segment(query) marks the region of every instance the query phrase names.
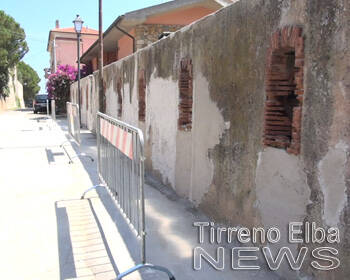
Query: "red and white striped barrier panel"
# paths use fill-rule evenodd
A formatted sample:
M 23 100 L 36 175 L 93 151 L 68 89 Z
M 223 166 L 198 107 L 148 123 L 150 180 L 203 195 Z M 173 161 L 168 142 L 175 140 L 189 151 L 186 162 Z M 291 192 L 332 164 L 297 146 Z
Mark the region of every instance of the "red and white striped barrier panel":
M 119 150 L 132 160 L 133 158 L 133 151 L 132 134 L 125 130 L 113 124 L 102 118 L 100 120 L 100 134 L 104 137 L 113 145 Z

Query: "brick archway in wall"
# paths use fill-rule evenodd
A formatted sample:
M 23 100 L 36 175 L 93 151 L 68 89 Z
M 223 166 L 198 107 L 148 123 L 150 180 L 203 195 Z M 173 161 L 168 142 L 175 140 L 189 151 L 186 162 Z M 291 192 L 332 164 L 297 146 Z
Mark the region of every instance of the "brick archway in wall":
M 286 149 L 288 153 L 298 155 L 300 151 L 301 120 L 304 89 L 303 81 L 304 69 L 304 39 L 302 36 L 302 28 L 297 26 L 288 26 L 277 30 L 272 35 L 268 55 L 266 69 L 266 96 L 264 118 L 264 145 L 273 147 Z

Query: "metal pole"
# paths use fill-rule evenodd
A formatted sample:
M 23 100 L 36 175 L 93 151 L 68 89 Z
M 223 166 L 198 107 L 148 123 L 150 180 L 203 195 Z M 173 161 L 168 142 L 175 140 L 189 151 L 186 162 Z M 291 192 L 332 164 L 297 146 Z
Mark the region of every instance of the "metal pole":
M 79 127 L 81 127 L 81 103 L 80 105 L 81 97 L 80 80 L 80 33 L 77 33 L 77 48 L 78 66 L 78 96 L 79 114 Z
M 146 264 L 146 249 L 145 222 L 145 211 L 144 190 L 144 161 L 143 148 L 141 142 L 140 144 L 140 148 L 139 152 L 140 160 L 140 180 L 139 184 L 140 184 L 139 188 L 140 186 L 141 213 L 141 230 L 142 234 L 141 239 L 141 258 L 142 264 Z
M 96 118 L 96 126 L 97 144 L 97 156 L 98 160 L 97 164 L 98 178 L 100 184 L 100 182 L 101 166 L 101 150 L 100 152 L 101 143 L 100 132 L 101 134 L 100 121 L 101 118 L 97 113 Z
M 56 120 L 55 104 L 55 99 L 52 99 L 51 102 L 51 115 L 53 120 Z
M 103 80 L 103 35 L 102 16 L 103 16 L 102 9 L 102 0 L 99 0 L 99 57 L 98 61 L 99 67 L 99 97 L 98 95 L 99 103 L 99 111 L 105 113 L 104 103 L 104 99 Z

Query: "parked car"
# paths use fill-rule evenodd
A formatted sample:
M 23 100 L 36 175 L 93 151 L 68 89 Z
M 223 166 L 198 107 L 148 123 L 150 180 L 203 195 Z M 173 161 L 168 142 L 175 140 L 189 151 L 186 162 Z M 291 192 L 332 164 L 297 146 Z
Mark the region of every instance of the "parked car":
M 48 95 L 46 94 L 40 94 L 36 95 L 33 102 L 33 106 L 34 114 L 35 114 L 39 112 L 46 112 L 47 110 L 47 105 Z M 50 103 L 49 106 L 50 108 Z
M 25 108 L 33 108 L 34 104 L 33 106 L 33 100 L 24 100 L 25 106 Z

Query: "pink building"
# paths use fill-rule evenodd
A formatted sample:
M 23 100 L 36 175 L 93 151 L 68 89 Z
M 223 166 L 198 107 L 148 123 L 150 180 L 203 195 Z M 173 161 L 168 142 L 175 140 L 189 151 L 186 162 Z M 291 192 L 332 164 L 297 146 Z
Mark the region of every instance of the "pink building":
M 66 64 L 75 66 L 77 61 L 77 36 L 74 27 L 64 28 L 59 28 L 59 22 L 60 21 L 56 20 L 56 28 L 51 30 L 50 30 L 47 47 L 47 50 L 50 54 L 50 72 L 53 73 L 56 71 L 58 65 L 62 64 L 66 66 Z M 98 31 L 96 30 L 85 27 L 84 26 L 81 33 L 80 50 L 80 54 L 83 54 L 98 38 Z

